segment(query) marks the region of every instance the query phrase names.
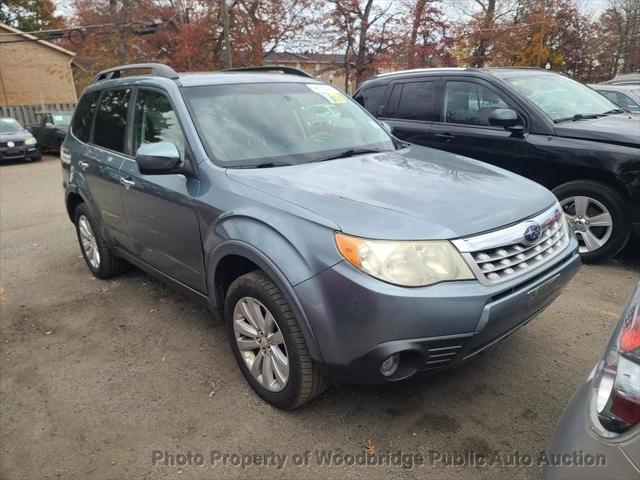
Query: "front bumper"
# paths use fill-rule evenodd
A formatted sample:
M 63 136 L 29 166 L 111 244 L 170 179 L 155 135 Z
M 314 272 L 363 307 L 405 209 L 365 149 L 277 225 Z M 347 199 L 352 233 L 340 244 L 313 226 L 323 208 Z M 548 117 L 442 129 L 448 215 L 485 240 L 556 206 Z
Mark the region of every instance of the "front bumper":
M 0 160 L 13 160 L 30 159 L 37 158 L 40 154 L 39 149 L 35 146 L 26 146 L 17 146 L 12 148 L 6 147 L 0 147 Z
M 422 288 L 405 288 L 385 283 L 364 274 L 343 261 L 295 287 L 296 294 L 303 308 L 322 356 L 321 368 L 336 382 L 378 383 L 406 378 L 422 370 L 436 370 L 461 363 L 508 335 L 535 317 L 555 299 L 580 267 L 576 238 L 572 238 L 564 253 L 555 258 L 543 267 L 510 282 L 488 287 L 476 281 L 448 282 Z M 393 353 L 400 354 L 400 367 L 391 377 L 384 377 L 379 370 L 383 360 Z
M 569 480 L 636 479 L 640 478 L 640 434 L 637 429 L 615 440 L 606 440 L 593 431 L 590 426 L 591 399 L 593 386 L 591 378 L 575 394 L 562 415 L 546 448 L 542 463 L 545 480 Z M 634 465 L 634 460 L 639 465 Z

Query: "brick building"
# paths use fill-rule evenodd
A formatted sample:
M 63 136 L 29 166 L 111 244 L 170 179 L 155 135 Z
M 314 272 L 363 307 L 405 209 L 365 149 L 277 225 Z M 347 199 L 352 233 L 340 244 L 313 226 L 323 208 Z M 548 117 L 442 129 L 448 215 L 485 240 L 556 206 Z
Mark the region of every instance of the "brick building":
M 75 104 L 77 99 L 72 66 L 75 54 L 68 50 L 25 33 L 0 22 L 0 107 L 38 106 L 43 109 L 51 105 L 62 104 Z

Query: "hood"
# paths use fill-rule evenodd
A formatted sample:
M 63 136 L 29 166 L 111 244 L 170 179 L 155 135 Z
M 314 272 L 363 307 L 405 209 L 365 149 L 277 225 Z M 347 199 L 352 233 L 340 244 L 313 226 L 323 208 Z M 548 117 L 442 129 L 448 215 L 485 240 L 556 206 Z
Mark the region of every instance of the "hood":
M 556 133 L 558 136 L 584 139 L 640 147 L 640 116 L 629 114 L 617 114 L 591 119 L 564 122 L 555 126 Z
M 364 155 L 325 162 L 261 169 L 228 169 L 227 174 L 231 179 L 310 210 L 338 224 L 343 232 L 357 236 L 382 239 L 448 239 L 466 236 L 498 228 L 516 222 L 550 207 L 555 200 L 553 194 L 538 184 L 499 168 L 460 156 L 424 147 L 412 146 L 398 151 Z
M 16 132 L 8 133 L 0 133 L 0 142 L 17 141 L 23 141 L 33 136 L 27 129 Z

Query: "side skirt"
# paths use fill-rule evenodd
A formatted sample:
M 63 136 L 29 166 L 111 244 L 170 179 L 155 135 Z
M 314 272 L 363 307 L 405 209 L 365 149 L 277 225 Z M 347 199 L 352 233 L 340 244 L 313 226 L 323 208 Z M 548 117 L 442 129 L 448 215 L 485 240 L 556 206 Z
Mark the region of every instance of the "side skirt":
M 162 272 L 154 267 L 141 260 L 118 247 L 112 247 L 117 256 L 122 258 L 138 268 L 153 276 L 164 283 L 177 290 L 184 295 L 195 301 L 205 303 L 210 309 L 210 304 L 208 296 L 206 294 L 192 288 Z

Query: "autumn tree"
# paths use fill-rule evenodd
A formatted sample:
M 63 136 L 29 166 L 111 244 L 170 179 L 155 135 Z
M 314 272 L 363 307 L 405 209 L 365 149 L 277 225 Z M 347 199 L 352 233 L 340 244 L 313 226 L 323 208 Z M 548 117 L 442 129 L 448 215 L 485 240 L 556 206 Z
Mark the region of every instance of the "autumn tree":
M 64 26 L 64 19 L 55 14 L 55 5 L 52 0 L 2 0 L 0 3 L 0 22 L 4 23 L 24 31 L 33 31 L 47 29 L 60 28 Z
M 627 73 L 640 70 L 640 0 L 612 0 L 611 5 L 600 17 L 600 37 L 607 45 L 607 50 L 610 56 L 609 69 L 609 75 L 613 76 L 617 73 Z
M 483 67 L 491 60 L 492 48 L 499 43 L 501 33 L 505 31 L 502 24 L 511 20 L 518 7 L 520 0 L 452 0 L 452 4 L 467 18 L 458 28 L 458 32 L 461 43 L 461 50 L 468 52 L 465 61 L 472 66 Z
M 428 0 L 407 0 L 404 5 L 408 15 L 403 15 L 405 27 L 410 31 L 404 35 L 406 40 L 398 44 L 402 46 L 403 51 L 398 53 L 396 59 L 406 55 L 406 68 L 413 68 L 427 66 L 452 66 L 457 63 L 451 51 L 453 43 L 453 38 L 449 36 L 450 23 L 446 19 L 439 5 Z
M 333 27 L 335 35 L 334 45 L 338 48 L 343 50 L 345 59 L 346 83 L 349 84 L 350 70 L 353 63 L 356 87 L 364 80 L 374 72 L 376 58 L 380 58 L 389 53 L 394 45 L 397 38 L 395 30 L 401 11 L 391 9 L 394 3 L 390 1 L 383 5 L 373 0 L 329 0 L 330 8 L 328 26 Z

